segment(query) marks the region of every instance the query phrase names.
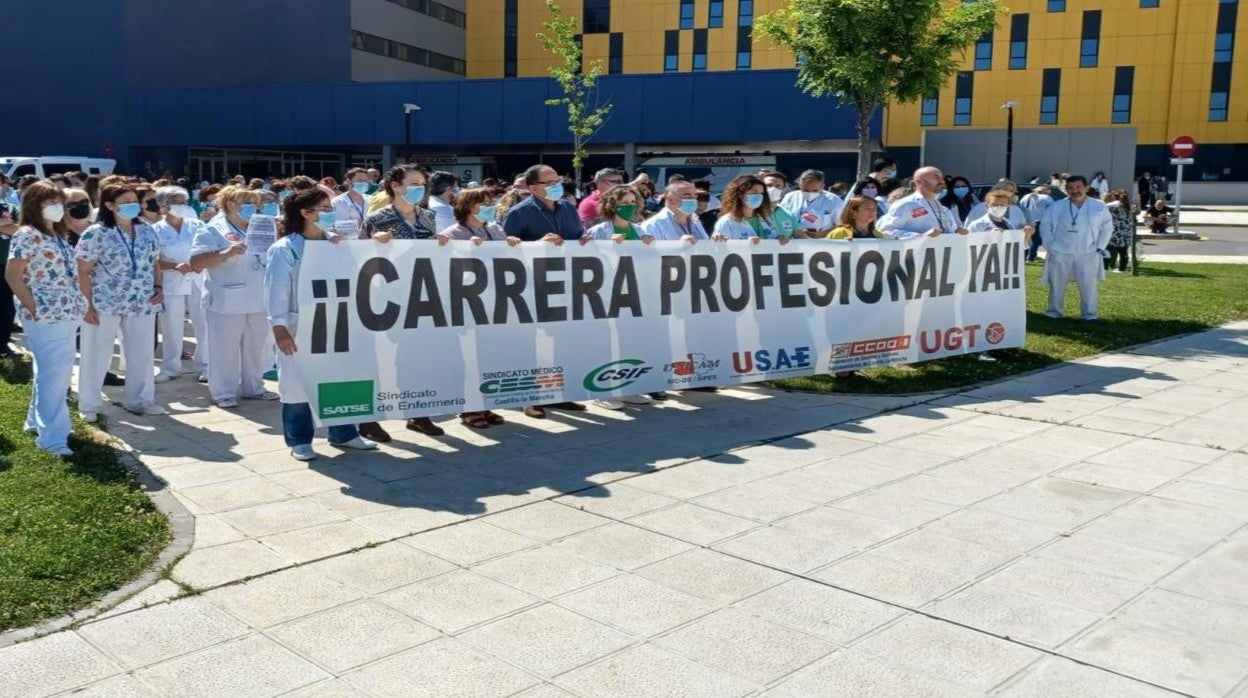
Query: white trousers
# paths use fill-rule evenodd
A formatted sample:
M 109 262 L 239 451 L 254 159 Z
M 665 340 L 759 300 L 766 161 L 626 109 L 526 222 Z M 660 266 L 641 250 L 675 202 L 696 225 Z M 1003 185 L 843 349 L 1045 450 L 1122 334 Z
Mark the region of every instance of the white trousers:
M 162 340 L 161 355 L 161 372 L 177 376 L 183 372 L 182 352 L 184 347 L 185 323 L 186 317 L 189 313 L 196 344 L 192 369 L 196 372 L 206 372 L 208 351 L 205 333 L 205 325 L 200 293 L 196 288 L 188 295 L 165 296 L 163 310 L 160 316 Z
M 1049 292 L 1048 314 L 1052 316 L 1062 316 L 1067 286 L 1072 282 L 1077 284 L 1080 297 L 1080 311 L 1083 319 L 1097 319 L 1098 283 L 1104 272 L 1103 258 L 1098 251 L 1087 253 L 1049 253 L 1046 258 L 1044 276 L 1050 287 Z
M 271 368 L 271 342 L 266 313 L 226 314 L 205 310 L 210 362 L 208 368 L 209 389 L 213 401 L 256 396 L 264 392 L 263 373 Z
M 134 409 L 154 402 L 154 363 L 155 317 L 151 315 L 121 316 L 99 313 L 99 325 L 82 324 L 78 397 L 80 412 L 99 412 L 104 406 L 102 391 L 103 382 L 112 360 L 114 343 L 120 333 L 126 371 L 122 405 Z
M 24 428 L 37 430 L 36 445 L 45 450 L 54 450 L 66 447 L 71 425 L 67 394 L 71 383 L 76 339 L 79 323 L 75 321 L 52 322 L 28 321 L 22 324 L 33 357 L 34 377 L 30 404 Z

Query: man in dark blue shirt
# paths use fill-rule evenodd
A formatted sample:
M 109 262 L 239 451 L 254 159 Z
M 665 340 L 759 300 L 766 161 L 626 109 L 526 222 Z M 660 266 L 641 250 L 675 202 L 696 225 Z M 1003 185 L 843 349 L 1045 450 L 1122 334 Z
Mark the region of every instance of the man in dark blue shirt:
M 534 165 L 524 172 L 524 182 L 532 196 L 510 209 L 502 224 L 507 235 L 517 237 L 524 241 L 538 241 L 561 242 L 565 240 L 578 240 L 584 237 L 584 231 L 575 205 L 563 199 L 563 181 L 554 169 L 545 165 Z

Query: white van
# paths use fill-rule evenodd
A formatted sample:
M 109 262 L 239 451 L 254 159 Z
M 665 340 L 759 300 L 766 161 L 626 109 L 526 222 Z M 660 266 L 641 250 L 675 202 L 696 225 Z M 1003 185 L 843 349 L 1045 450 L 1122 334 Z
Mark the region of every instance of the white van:
M 117 162 L 112 159 L 92 158 L 72 156 L 42 156 L 38 157 L 18 156 L 0 156 L 0 171 L 7 175 L 12 182 L 24 176 L 32 174 L 42 179 L 55 174 L 63 174 L 75 171 L 81 171 L 90 174 L 108 175 L 112 173 Z
M 640 163 L 639 170 L 647 173 L 660 190 L 665 186 L 670 176 L 677 174 L 683 175 L 689 180 L 706 179 L 711 182 L 711 192 L 719 193 L 736 177 L 745 174 L 752 174 L 760 170 L 772 170 L 776 168 L 776 158 L 772 156 L 708 154 L 704 155 L 671 156 L 648 158 Z

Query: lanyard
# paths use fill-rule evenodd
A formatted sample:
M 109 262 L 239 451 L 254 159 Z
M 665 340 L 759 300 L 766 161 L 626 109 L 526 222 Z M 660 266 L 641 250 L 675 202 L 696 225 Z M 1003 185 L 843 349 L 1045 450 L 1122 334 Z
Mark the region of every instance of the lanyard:
M 246 238 L 246 232 L 240 229 L 227 219 L 227 225 L 235 232 L 239 235 L 245 240 Z
M 931 207 L 933 216 L 936 218 L 938 225 L 943 233 L 953 232 L 946 227 L 945 217 L 943 214 L 945 210 L 944 206 L 937 201 L 924 199 L 929 207 Z
M 1081 212 L 1081 207 L 1078 208 L 1074 207 L 1073 203 L 1068 200 L 1068 207 L 1070 211 L 1071 219 L 1071 225 L 1072 229 L 1077 227 L 1078 217 Z
M 59 234 L 53 232 L 51 236 L 55 241 L 68 277 L 71 281 L 75 278 L 74 270 L 75 262 L 73 258 L 72 250 L 68 244 L 63 240 Z
M 358 215 L 361 222 L 365 219 L 365 208 L 363 204 L 357 205 L 355 203 L 348 194 L 348 202 L 356 211 Z
M 679 220 L 673 217 L 673 221 L 675 224 L 681 231 L 684 235 L 693 236 L 693 218 L 691 214 L 687 225 L 681 224 Z
M 127 251 L 131 262 L 130 269 L 130 279 L 133 280 L 137 278 L 137 259 L 136 255 L 137 235 L 137 229 L 132 228 L 135 239 L 129 242 L 125 233 L 118 227 L 114 229 L 117 233 Z

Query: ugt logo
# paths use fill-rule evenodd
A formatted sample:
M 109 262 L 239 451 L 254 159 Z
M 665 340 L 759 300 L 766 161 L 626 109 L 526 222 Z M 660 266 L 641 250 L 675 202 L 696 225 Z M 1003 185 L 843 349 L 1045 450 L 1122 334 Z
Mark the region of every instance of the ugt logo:
M 318 410 L 321 418 L 356 417 L 371 416 L 375 412 L 374 399 L 374 381 L 371 380 L 318 383 Z
M 312 354 L 328 354 L 329 334 L 330 280 L 317 279 L 312 281 L 313 298 L 317 299 L 313 316 L 311 350 Z M 334 298 L 337 299 L 333 333 L 333 353 L 349 352 L 349 334 L 348 311 L 351 288 L 350 279 L 333 279 Z

